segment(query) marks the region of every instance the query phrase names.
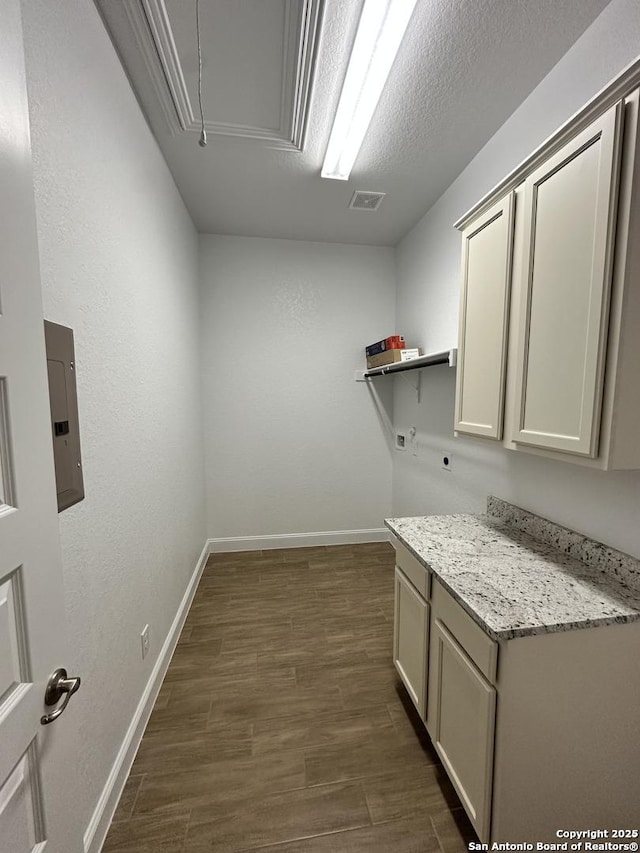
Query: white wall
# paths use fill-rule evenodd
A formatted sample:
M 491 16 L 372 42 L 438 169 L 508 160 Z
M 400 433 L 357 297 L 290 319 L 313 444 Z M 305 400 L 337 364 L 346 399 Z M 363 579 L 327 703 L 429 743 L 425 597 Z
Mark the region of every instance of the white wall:
M 418 427 L 418 446 L 415 457 L 411 451 L 394 454 L 393 498 L 395 515 L 483 510 L 486 495 L 490 492 L 640 557 L 640 473 L 604 473 L 496 448 L 485 442 L 451 438 L 455 384 L 454 371 L 438 368 L 423 372 L 421 405 L 407 383 L 395 380 L 395 407 L 397 428 Z M 483 149 L 397 248 L 397 330 L 425 345 L 428 351 L 453 345 L 457 338 L 460 248 L 460 237 L 451 224 L 640 53 L 640 17 L 637 0 L 614 0 Z M 449 448 L 454 454 L 454 470 L 449 473 L 440 469 L 440 450 Z
M 74 328 L 86 500 L 59 515 L 67 608 L 59 622 L 69 639 L 69 655 L 61 664 L 84 682 L 55 731 L 58 754 L 68 756 L 66 765 L 60 767 L 60 789 L 65 808 L 51 819 L 76 820 L 85 830 L 205 541 L 203 455 L 199 393 L 197 236 L 172 179 L 150 133 L 93 3 L 88 0 L 24 0 L 24 25 L 45 317 Z M 140 630 L 150 624 L 151 652 L 141 661 Z
M 363 345 L 393 332 L 395 290 L 393 249 L 386 248 L 207 235 L 201 237 L 203 360 L 203 388 L 206 457 L 208 535 L 213 538 L 379 528 L 390 510 L 391 464 L 387 433 L 381 424 L 368 385 L 354 382 L 354 370 L 364 366 Z

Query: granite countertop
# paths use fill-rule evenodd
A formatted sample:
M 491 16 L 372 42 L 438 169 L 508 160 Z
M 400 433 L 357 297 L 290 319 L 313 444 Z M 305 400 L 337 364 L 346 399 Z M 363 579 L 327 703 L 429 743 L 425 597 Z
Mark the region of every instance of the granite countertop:
M 640 561 L 497 499 L 489 498 L 488 515 L 453 515 L 387 519 L 385 523 L 395 535 L 442 584 L 481 627 L 492 637 L 497 640 L 640 620 Z

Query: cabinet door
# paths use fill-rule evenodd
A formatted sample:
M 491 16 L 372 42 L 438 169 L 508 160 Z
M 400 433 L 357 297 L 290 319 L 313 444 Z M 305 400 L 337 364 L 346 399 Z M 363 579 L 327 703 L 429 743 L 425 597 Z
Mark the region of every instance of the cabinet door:
M 411 698 L 423 719 L 426 713 L 426 675 L 428 643 L 429 605 L 418 593 L 400 570 L 396 566 L 395 573 L 395 605 L 394 628 L 394 664 Z
M 516 386 L 513 438 L 515 442 L 593 457 L 597 456 L 599 434 L 620 153 L 622 105 L 618 103 L 541 166 L 525 181 L 524 204 L 524 242 L 522 263 L 518 264 L 519 316 Z
M 507 338 L 512 255 L 514 194 L 510 194 L 463 230 L 461 299 L 460 308 L 455 428 L 458 432 L 498 439 L 502 439 Z
M 481 841 L 489 842 L 489 835 L 492 782 L 495 714 L 495 689 L 487 682 L 440 620 L 436 618 L 432 626 L 429 672 L 429 730 L 436 749 L 450 778 Z

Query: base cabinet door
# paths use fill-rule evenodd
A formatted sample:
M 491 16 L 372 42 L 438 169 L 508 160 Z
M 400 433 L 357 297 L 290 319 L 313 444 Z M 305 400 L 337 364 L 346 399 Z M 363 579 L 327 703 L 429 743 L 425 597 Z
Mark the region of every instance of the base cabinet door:
M 426 700 L 429 623 L 429 605 L 396 566 L 395 576 L 394 650 L 393 654 L 395 666 L 412 700 L 424 720 L 426 713 Z
M 444 766 L 481 841 L 489 842 L 492 781 L 496 690 L 486 680 L 440 620 L 436 617 L 432 626 L 429 671 L 429 732 Z

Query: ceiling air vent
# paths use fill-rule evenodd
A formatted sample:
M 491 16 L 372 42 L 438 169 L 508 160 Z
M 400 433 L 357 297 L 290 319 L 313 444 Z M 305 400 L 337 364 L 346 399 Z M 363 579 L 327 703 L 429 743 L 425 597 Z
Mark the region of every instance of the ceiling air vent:
M 350 208 L 358 210 L 371 211 L 377 211 L 386 193 L 366 191 L 355 191 L 349 205 Z

